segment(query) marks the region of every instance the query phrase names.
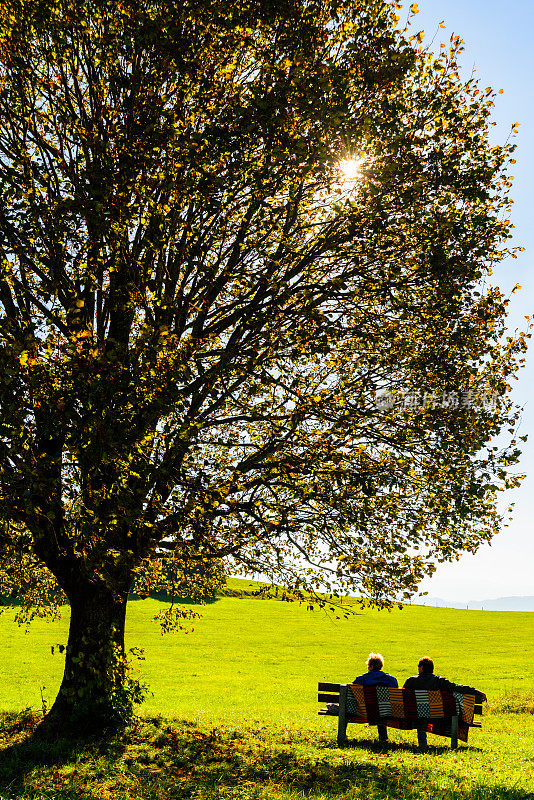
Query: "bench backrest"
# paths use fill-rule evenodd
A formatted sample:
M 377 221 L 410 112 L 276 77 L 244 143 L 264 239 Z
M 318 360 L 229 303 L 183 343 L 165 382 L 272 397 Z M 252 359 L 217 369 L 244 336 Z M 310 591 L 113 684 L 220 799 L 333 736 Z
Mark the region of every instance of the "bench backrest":
M 397 689 L 381 686 L 365 687 L 354 684 L 319 683 L 319 702 L 343 703 L 347 714 L 355 717 L 359 721 L 372 721 L 382 717 L 401 720 L 425 719 L 440 720 L 458 716 L 466 725 L 473 725 L 473 713 L 482 714 L 482 706 L 475 703 L 475 696 L 473 695 L 434 690 Z

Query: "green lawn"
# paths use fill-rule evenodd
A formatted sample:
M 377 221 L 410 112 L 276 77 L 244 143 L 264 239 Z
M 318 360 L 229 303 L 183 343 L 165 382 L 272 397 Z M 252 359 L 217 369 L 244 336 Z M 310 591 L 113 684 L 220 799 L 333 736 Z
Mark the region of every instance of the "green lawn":
M 143 708 L 148 713 L 176 714 L 197 720 L 250 721 L 252 704 L 254 719 L 261 721 L 282 719 L 306 726 L 316 710 L 315 695 L 317 680 L 349 681 L 365 670 L 366 655 L 372 650 L 383 653 L 387 669 L 401 681 L 417 671 L 416 664 L 421 654 L 433 656 L 437 671 L 451 679 L 481 687 L 492 701 L 510 693 L 534 692 L 534 613 L 470 611 L 410 606 L 392 612 L 359 610 L 347 619 L 336 619 L 321 611 L 310 612 L 297 604 L 238 597 L 223 597 L 201 608 L 202 618 L 194 623 L 194 633 L 161 635 L 159 625 L 151 620 L 161 606 L 155 599 L 130 601 L 127 620 L 127 643 L 145 648 L 146 660 L 141 666 L 143 679 L 149 682 L 153 694 Z M 28 630 L 14 626 L 9 608 L 0 618 L 1 659 L 0 664 L 0 708 L 12 710 L 41 705 L 40 687 L 45 685 L 45 697 L 52 701 L 59 684 L 63 661 L 61 654 L 51 655 L 51 645 L 67 642 L 68 608 L 60 622 L 52 623 L 35 620 Z
M 534 798 L 534 614 L 464 611 L 411 606 L 388 613 L 362 609 L 348 619 L 335 619 L 320 611 L 310 612 L 297 605 L 238 596 L 222 597 L 204 608 L 193 633 L 162 636 L 152 618 L 161 605 L 154 599 L 131 601 L 127 621 L 128 645 L 145 647 L 146 661 L 141 664 L 141 677 L 149 683 L 152 692 L 141 711 L 146 720 L 126 733 L 120 743 L 111 743 L 105 753 L 86 748 L 64 757 L 51 753 L 48 765 L 21 744 L 0 761 L 0 786 L 9 784 L 8 775 L 18 774 L 7 797 L 107 797 L 120 798 L 179 797 L 203 800 L 218 798 L 341 798 L 419 798 Z M 354 746 L 340 752 L 335 746 L 335 720 L 317 716 L 316 690 L 317 680 L 351 680 L 365 669 L 365 659 L 370 649 L 383 653 L 387 669 L 401 681 L 415 672 L 418 657 L 431 654 L 438 671 L 451 679 L 476 685 L 487 693 L 490 701 L 480 730 L 471 731 L 470 746 L 451 753 L 444 739 L 428 737 L 434 748 L 425 756 L 414 751 L 415 733 L 392 731 L 390 749 L 381 753 L 373 743 L 376 729 L 351 724 L 347 730 Z M 30 706 L 41 709 L 40 686 L 49 703 L 54 697 L 62 671 L 62 656 L 51 654 L 51 646 L 66 641 L 67 614 L 58 623 L 33 622 L 28 632 L 13 624 L 10 609 L 0 619 L 0 708 L 14 712 Z M 26 723 L 7 715 L 3 730 L 5 745 L 22 738 Z

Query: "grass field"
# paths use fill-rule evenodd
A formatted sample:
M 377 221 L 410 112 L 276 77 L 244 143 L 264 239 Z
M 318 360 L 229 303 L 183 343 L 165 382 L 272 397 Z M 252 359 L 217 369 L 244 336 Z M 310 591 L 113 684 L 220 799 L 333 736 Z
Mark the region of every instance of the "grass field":
M 141 664 L 141 678 L 149 683 L 152 693 L 141 710 L 141 721 L 104 747 L 100 743 L 72 749 L 72 743 L 60 742 L 43 756 L 42 745 L 20 743 L 38 718 L 42 692 L 49 704 L 55 696 L 62 670 L 62 656 L 51 654 L 51 646 L 66 641 L 67 613 L 59 623 L 34 622 L 28 632 L 13 625 L 11 609 L 0 618 L 0 707 L 6 711 L 1 735 L 6 749 L 0 756 L 0 796 L 32 798 L 190 798 L 198 800 L 221 798 L 357 798 L 452 798 L 516 800 L 534 796 L 534 614 L 466 611 L 409 606 L 391 613 L 363 610 L 344 620 L 294 605 L 239 596 L 243 584 L 233 583 L 236 596 L 224 597 L 204 607 L 193 633 L 162 636 L 152 618 L 161 605 L 155 600 L 131 601 L 127 621 L 127 645 L 144 647 L 147 660 Z M 482 730 L 471 731 L 470 746 L 451 753 L 446 740 L 430 736 L 431 751 L 423 756 L 415 751 L 415 732 L 391 732 L 392 745 L 384 752 L 375 745 L 376 729 L 357 725 L 348 726 L 352 747 L 341 751 L 335 747 L 335 720 L 317 716 L 316 690 L 317 680 L 351 680 L 364 669 L 369 650 L 383 652 L 387 669 L 402 682 L 416 671 L 417 658 L 426 653 L 434 658 L 437 672 L 485 690 L 489 699 Z M 19 713 L 31 706 L 37 715 Z

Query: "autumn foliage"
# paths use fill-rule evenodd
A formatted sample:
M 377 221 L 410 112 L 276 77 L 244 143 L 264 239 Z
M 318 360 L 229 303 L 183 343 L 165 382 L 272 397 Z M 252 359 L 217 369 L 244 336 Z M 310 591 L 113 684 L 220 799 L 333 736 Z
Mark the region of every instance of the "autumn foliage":
M 498 531 L 497 491 L 515 484 L 516 442 L 492 444 L 494 435 L 514 429 L 516 413 L 507 396 L 525 344 L 525 335 L 504 338 L 507 300 L 487 277 L 507 253 L 511 145 L 491 146 L 487 137 L 493 94 L 458 76 L 459 37 L 437 56 L 421 49 L 420 36 L 398 26 L 396 5 L 379 0 L 252 2 L 97 0 L 5 0 L 0 11 L 0 549 L 3 591 L 20 595 L 23 614 L 50 609 L 63 592 L 72 608 L 65 677 L 51 716 L 122 714 L 130 706 L 124 656 L 124 618 L 128 592 L 162 585 L 202 598 L 221 568 L 260 575 L 313 602 L 319 591 L 358 593 L 382 606 L 411 595 L 435 563 L 475 549 Z M 180 620 L 180 607 L 173 606 L 166 626 Z M 347 161 L 359 167 L 347 178 L 342 167 Z

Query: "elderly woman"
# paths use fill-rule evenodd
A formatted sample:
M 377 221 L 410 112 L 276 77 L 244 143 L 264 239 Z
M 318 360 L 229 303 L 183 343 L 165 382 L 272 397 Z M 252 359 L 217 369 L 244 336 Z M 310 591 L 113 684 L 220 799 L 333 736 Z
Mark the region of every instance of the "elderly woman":
M 384 686 L 398 688 L 398 683 L 395 677 L 383 671 L 384 660 L 381 654 L 377 653 L 370 653 L 367 660 L 367 672 L 354 679 L 353 683 L 364 686 Z M 379 741 L 381 743 L 388 743 L 387 726 L 381 724 L 377 725 Z

